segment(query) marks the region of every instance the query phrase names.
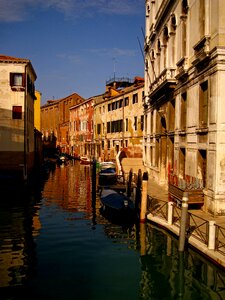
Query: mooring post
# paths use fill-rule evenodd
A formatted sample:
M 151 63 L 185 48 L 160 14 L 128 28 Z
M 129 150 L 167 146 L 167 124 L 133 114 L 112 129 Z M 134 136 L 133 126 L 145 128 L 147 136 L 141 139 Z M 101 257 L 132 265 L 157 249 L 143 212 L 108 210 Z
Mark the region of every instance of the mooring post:
M 140 222 L 145 222 L 146 220 L 147 204 L 147 195 L 148 179 L 148 173 L 146 172 L 143 173 L 142 186 L 141 203 L 140 220 Z
M 184 251 L 185 244 L 186 240 L 186 231 L 188 219 L 188 192 L 184 192 L 183 195 L 182 201 L 181 214 L 181 220 L 179 236 L 179 251 Z
M 130 169 L 130 170 L 127 183 L 127 197 L 130 197 L 131 195 L 131 189 L 132 181 L 133 173 L 133 169 Z
M 216 233 L 216 228 L 214 219 L 213 221 L 211 221 L 213 220 L 209 221 L 209 230 L 208 245 L 208 249 L 211 250 L 215 250 Z
M 94 200 L 95 202 L 96 198 L 96 162 L 95 157 L 92 162 L 92 201 Z
M 173 224 L 173 203 L 174 202 L 170 201 L 168 203 L 168 224 L 171 225 Z
M 135 209 L 139 216 L 140 213 L 140 210 L 141 196 L 142 179 L 142 172 L 140 168 L 138 171 L 137 183 L 135 197 L 134 196 L 135 202 Z

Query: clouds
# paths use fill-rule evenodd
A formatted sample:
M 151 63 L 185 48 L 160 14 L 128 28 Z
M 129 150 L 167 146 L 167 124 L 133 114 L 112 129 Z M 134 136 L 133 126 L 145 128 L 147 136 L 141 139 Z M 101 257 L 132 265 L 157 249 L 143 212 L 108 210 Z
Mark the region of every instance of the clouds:
M 51 9 L 55 10 L 63 14 L 66 18 L 82 16 L 82 17 L 87 16 L 86 17 L 95 15 L 99 14 L 120 15 L 134 15 L 141 12 L 144 5 L 142 0 L 76 0 L 12 0 L 1 0 L 0 22 L 16 22 L 23 21 L 32 16 L 37 9 L 45 11 Z
M 112 48 L 101 48 L 97 49 L 91 49 L 87 50 L 92 54 L 96 54 L 94 55 L 105 57 L 117 57 L 121 56 L 134 57 L 136 55 L 136 51 L 132 49 L 113 48 Z

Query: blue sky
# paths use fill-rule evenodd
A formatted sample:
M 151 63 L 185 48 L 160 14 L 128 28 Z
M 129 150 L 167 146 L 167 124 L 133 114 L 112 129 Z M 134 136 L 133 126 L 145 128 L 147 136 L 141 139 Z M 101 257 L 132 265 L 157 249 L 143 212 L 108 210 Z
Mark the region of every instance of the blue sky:
M 30 59 L 37 74 L 36 87 L 42 94 L 42 104 L 51 99 L 59 99 L 67 96 L 75 92 L 85 98 L 100 94 L 105 91 L 105 82 L 114 76 L 114 70 L 117 77 L 127 77 L 144 76 L 144 64 L 139 42 L 143 48 L 144 39 L 143 34 L 145 18 L 145 0 L 139 0 L 14 0 L 0 0 L 0 35 L 1 39 L 0 48 L 0 54 Z

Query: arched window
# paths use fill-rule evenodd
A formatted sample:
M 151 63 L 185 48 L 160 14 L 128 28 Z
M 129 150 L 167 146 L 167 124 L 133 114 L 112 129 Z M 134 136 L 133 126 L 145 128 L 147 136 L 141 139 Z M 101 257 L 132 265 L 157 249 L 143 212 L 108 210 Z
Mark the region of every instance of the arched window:
M 167 49 L 169 37 L 169 33 L 168 28 L 169 27 L 165 26 L 163 32 L 163 44 L 164 48 L 163 55 L 163 60 L 164 68 L 167 68 L 168 63 L 167 60 L 167 51 L 168 51 Z
M 188 12 L 188 1 L 186 0 L 182 0 L 182 14 L 185 14 L 185 16 Z
M 176 16 L 173 14 L 171 17 L 171 31 L 174 32 L 175 32 L 177 25 Z
M 181 24 L 182 28 L 181 26 L 182 34 L 182 55 L 183 57 L 186 56 L 186 51 L 187 29 L 186 22 L 188 10 L 188 1 L 186 0 L 182 0 L 182 9 L 181 22 L 182 22 Z

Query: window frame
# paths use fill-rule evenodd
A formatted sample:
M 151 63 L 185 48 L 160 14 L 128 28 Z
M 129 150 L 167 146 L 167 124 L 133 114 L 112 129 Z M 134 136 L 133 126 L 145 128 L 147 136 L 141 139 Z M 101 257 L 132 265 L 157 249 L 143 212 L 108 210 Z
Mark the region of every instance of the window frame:
M 17 120 L 22 120 L 22 106 L 17 105 L 13 105 L 12 108 L 12 119 Z

